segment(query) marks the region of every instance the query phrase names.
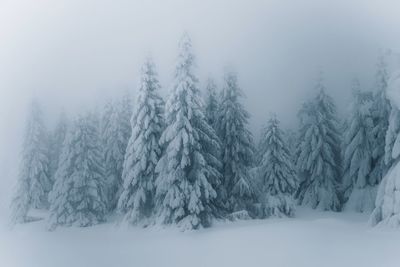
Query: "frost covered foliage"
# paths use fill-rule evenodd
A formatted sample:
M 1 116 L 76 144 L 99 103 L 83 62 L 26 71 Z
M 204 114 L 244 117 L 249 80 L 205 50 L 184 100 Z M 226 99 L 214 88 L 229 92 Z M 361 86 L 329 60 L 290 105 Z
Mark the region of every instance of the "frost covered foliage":
M 291 129 L 286 129 L 288 130 L 284 131 L 284 137 L 285 143 L 286 143 L 290 153 L 292 160 L 293 164 L 295 162 L 294 157 L 295 159 L 296 148 L 298 141 L 298 139 L 297 132 Z
M 373 163 L 372 176 L 376 177 L 379 183 L 390 167 L 391 160 L 390 159 L 387 165 L 385 162 L 385 139 L 389 124 L 390 104 L 386 96 L 386 92 L 388 80 L 387 67 L 383 57 L 381 57 L 378 63 L 378 68 L 376 76 L 376 88 L 377 92 L 375 94 L 372 107 L 372 114 L 374 122 L 374 128 L 372 132 L 373 136 Z
M 337 123 L 335 106 L 331 97 L 326 94 L 321 79 L 317 84 L 318 94 L 314 100 L 304 105 L 299 114 L 300 119 L 299 142 L 297 149 L 297 160 L 296 164 L 301 180 L 297 194 L 300 204 L 304 205 L 308 205 L 315 209 L 336 211 L 340 209 L 340 203 L 338 195 L 338 183 L 340 179 L 340 157 L 340 138 Z
M 50 153 L 49 151 L 50 159 L 50 177 L 54 182 L 55 178 L 55 174 L 58 167 L 59 161 L 61 155 L 63 144 L 64 143 L 67 132 L 69 122 L 68 121 L 67 115 L 63 112 L 60 116 L 58 120 L 57 124 L 50 138 Z
M 217 89 L 215 81 L 213 79 L 209 78 L 207 81 L 205 96 L 205 113 L 207 120 L 208 124 L 215 128 L 217 119 L 218 109 L 218 102 Z
M 275 115 L 273 116 L 264 130 L 261 138 L 260 147 L 263 152 L 260 164 L 258 167 L 258 171 L 261 188 L 260 202 L 262 203 L 262 217 L 290 217 L 294 216 L 295 209 L 293 196 L 297 187 L 297 180 L 295 170 L 292 164 L 290 152 L 283 138 L 283 133 L 279 127 L 279 122 Z
M 183 229 L 195 229 L 210 225 L 213 217 L 213 203 L 217 195 L 214 184 L 218 183 L 218 171 L 215 167 L 219 164 L 218 157 L 211 152 L 215 150 L 207 150 L 208 147 L 219 148 L 218 138 L 212 128 L 207 122 L 203 110 L 200 93 L 198 86 L 198 81 L 193 72 L 194 66 L 194 57 L 189 36 L 185 34 L 180 42 L 180 52 L 177 64 L 173 88 L 166 105 L 166 127 L 159 140 L 165 151 L 156 167 L 158 174 L 156 181 L 156 197 L 157 221 L 166 224 L 176 224 Z
M 129 140 L 124 162 L 122 175 L 123 183 L 122 193 L 118 202 L 118 211 L 125 215 L 125 220 L 130 223 L 136 223 L 150 216 L 153 208 L 155 188 L 155 168 L 160 158 L 162 150 L 159 141 L 164 126 L 163 119 L 163 101 L 159 94 L 160 86 L 154 64 L 151 59 L 147 59 L 142 69 L 142 74 L 138 97 L 135 110 L 131 121 L 132 129 L 132 134 Z
M 22 157 L 17 184 L 16 191 L 11 204 L 12 206 L 12 221 L 15 223 L 21 223 L 27 221 L 27 214 L 31 208 L 47 208 L 48 204 L 47 198 L 48 194 L 52 187 L 52 182 L 49 175 L 49 169 L 48 146 L 46 142 L 47 133 L 43 121 L 41 108 L 39 106 L 37 102 L 32 102 L 29 112 L 27 122 L 22 150 Z
M 103 152 L 105 173 L 107 186 L 107 205 L 109 210 L 112 210 L 116 207 L 122 185 L 122 173 L 124 158 L 131 131 L 129 124 L 131 109 L 130 99 L 128 95 L 126 95 L 119 101 L 109 102 L 105 105 L 101 121 L 101 141 Z
M 106 209 L 106 198 L 104 192 L 105 187 L 101 151 L 98 134 L 98 126 L 93 114 L 88 114 L 78 118 L 68 133 L 60 160 L 60 164 L 56 174 L 56 180 L 53 189 L 49 195 L 50 206 L 49 227 L 53 229 L 60 225 L 86 227 L 104 221 Z
M 223 185 L 225 192 L 222 196 L 228 208 L 232 211 L 238 211 L 244 209 L 249 209 L 249 205 L 253 204 L 256 195 L 249 170 L 253 160 L 254 147 L 251 132 L 247 129 L 248 125 L 249 114 L 244 108 L 240 101 L 242 94 L 237 82 L 237 75 L 231 72 L 226 74 L 225 79 L 225 85 L 222 93 L 222 97 L 218 114 L 217 129 L 222 145 L 223 181 Z
M 400 95 L 400 72 L 394 75 L 389 82 L 387 94 L 392 107 L 389 119 L 389 124 L 386 137 L 385 158 L 386 162 L 391 162 L 392 166 L 380 183 L 375 204 L 375 208 L 370 218 L 370 225 L 386 225 L 397 228 L 400 227 L 400 166 L 399 162 L 400 150 L 400 105 L 399 107 L 400 100 L 398 96 Z
M 351 116 L 344 137 L 344 176 L 343 181 L 344 197 L 347 202 L 344 209 L 353 210 L 360 212 L 371 212 L 374 207 L 374 203 L 376 195 L 376 187 L 379 182 L 378 178 L 371 174 L 373 159 L 373 120 L 371 112 L 372 99 L 372 94 L 368 92 L 361 92 L 359 89 L 359 84 L 356 80 L 354 91 L 354 100 L 352 106 Z

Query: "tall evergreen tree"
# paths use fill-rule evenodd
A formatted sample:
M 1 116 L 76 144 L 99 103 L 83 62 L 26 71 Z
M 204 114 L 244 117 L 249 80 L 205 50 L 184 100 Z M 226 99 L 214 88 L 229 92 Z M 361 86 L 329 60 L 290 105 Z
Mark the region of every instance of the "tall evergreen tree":
M 295 163 L 295 160 L 294 160 L 296 152 L 297 142 L 298 144 L 298 139 L 297 132 L 291 129 L 288 129 L 284 131 L 284 139 L 286 144 L 287 142 L 288 149 L 289 149 L 292 160 L 292 163 Z
M 215 128 L 217 119 L 218 111 L 218 104 L 217 87 L 215 82 L 213 79 L 209 78 L 207 81 L 205 96 L 205 113 L 207 120 L 209 124 L 210 125 Z
M 103 148 L 104 165 L 107 184 L 107 206 L 110 211 L 114 210 L 117 204 L 121 189 L 122 189 L 122 174 L 124 158 L 131 130 L 129 124 L 129 117 L 131 113 L 130 109 L 131 109 L 130 99 L 128 95 L 124 95 L 122 99 L 118 101 L 109 101 L 105 106 L 101 121 L 101 141 Z
M 49 193 L 49 199 L 51 204 L 49 222 L 50 229 L 54 229 L 60 225 L 86 227 L 104 221 L 105 217 L 106 207 L 105 185 L 104 170 L 102 166 L 102 158 L 100 145 L 98 124 L 93 114 L 88 114 L 78 118 L 75 122 L 72 129 L 68 132 L 62 154 L 60 160 L 60 164 L 56 174 L 56 179 L 53 190 Z
M 54 182 L 55 178 L 55 174 L 58 167 L 63 145 L 67 132 L 69 125 L 68 119 L 66 113 L 62 111 L 59 118 L 53 133 L 52 134 L 50 138 L 50 172 L 50 176 L 53 182 Z
M 235 73 L 230 72 L 225 75 L 225 85 L 223 90 L 222 97 L 218 114 L 217 129 L 222 144 L 223 184 L 226 193 L 222 196 L 225 200 L 227 207 L 232 211 L 249 210 L 255 199 L 256 194 L 251 176 L 249 170 L 252 165 L 254 149 L 252 134 L 247 130 L 249 115 L 240 102 L 240 98 L 242 94 L 237 82 L 237 77 Z
M 176 69 L 174 85 L 166 106 L 166 127 L 160 139 L 160 144 L 166 149 L 156 168 L 158 175 L 156 182 L 156 202 L 159 221 L 166 224 L 176 224 L 184 229 L 195 229 L 210 225 L 214 215 L 213 211 L 214 201 L 217 196 L 213 183 L 218 183 L 217 179 L 218 170 L 213 166 L 218 165 L 218 157 L 213 154 L 213 150 L 207 150 L 206 147 L 219 147 L 218 138 L 212 128 L 207 122 L 204 113 L 198 84 L 198 80 L 193 71 L 195 65 L 191 42 L 189 37 L 186 33 L 180 41 L 180 52 Z
M 120 213 L 125 214 L 125 220 L 130 223 L 136 223 L 150 216 L 154 206 L 155 182 L 156 175 L 155 168 L 161 156 L 162 149 L 159 144 L 159 140 L 164 127 L 163 116 L 164 103 L 158 92 L 160 87 L 154 63 L 151 59 L 147 59 L 142 69 L 141 83 L 139 89 L 139 94 L 137 99 L 136 108 L 131 121 L 132 129 L 132 134 L 129 141 L 125 156 L 122 175 L 123 183 L 123 189 L 118 204 L 118 209 Z
M 372 133 L 374 125 L 371 112 L 372 100 L 372 94 L 369 92 L 361 92 L 359 82 L 356 80 L 353 88 L 354 98 L 351 112 L 351 116 L 344 137 L 344 177 L 343 181 L 344 189 L 344 197 L 346 201 L 345 209 L 354 210 L 360 212 L 370 212 L 374 207 L 374 203 L 376 195 L 377 182 L 375 178 L 371 175 L 373 159 L 373 137 Z
M 377 183 L 379 183 L 390 167 L 392 161 L 389 156 L 387 164 L 385 162 L 385 143 L 386 133 L 388 130 L 389 124 L 390 104 L 386 97 L 386 90 L 388 82 L 387 66 L 385 60 L 382 55 L 379 59 L 377 66 L 376 81 L 376 86 L 375 84 L 376 91 L 373 102 L 372 109 L 372 114 L 374 122 L 374 128 L 372 132 L 374 140 L 373 147 L 373 165 L 372 176 L 376 178 Z
M 12 221 L 15 223 L 21 223 L 26 221 L 28 212 L 32 208 L 47 208 L 48 204 L 47 198 L 48 194 L 52 187 L 52 182 L 49 175 L 49 162 L 48 153 L 47 134 L 43 120 L 42 110 L 37 102 L 33 101 L 30 108 L 28 116 L 22 151 L 22 155 L 16 191 L 12 201 Z
M 300 120 L 299 144 L 297 150 L 297 160 L 296 165 L 300 175 L 300 183 L 297 195 L 300 204 L 308 205 L 315 209 L 328 210 L 332 210 L 336 211 L 340 209 L 340 203 L 338 193 L 338 184 L 341 175 L 340 138 L 337 124 L 336 109 L 332 98 L 325 93 L 324 86 L 321 79 L 319 79 L 316 87 L 318 91 L 316 98 L 309 103 L 305 103 L 299 114 Z
M 262 205 L 263 216 L 268 217 L 272 216 L 275 217 L 290 217 L 294 216 L 295 208 L 293 196 L 297 187 L 297 179 L 289 149 L 284 140 L 284 133 L 279 127 L 279 122 L 275 115 L 273 115 L 263 132 L 259 149 L 263 151 L 258 169 L 259 179 L 261 183 L 261 190 L 260 201 Z
M 132 99 L 130 94 L 127 90 L 122 96 L 121 100 L 120 101 L 120 108 L 119 113 L 120 111 L 119 120 L 121 136 L 121 146 L 127 148 L 128 143 L 130 138 L 132 134 L 131 119 L 133 114 L 133 110 Z
M 400 156 L 400 110 L 398 97 L 400 90 L 400 74 L 398 73 L 392 77 L 388 85 L 387 90 L 388 99 L 390 100 L 391 108 L 388 129 L 386 136 L 385 159 L 387 163 L 392 165 L 380 183 L 375 203 L 375 208 L 371 215 L 370 220 L 370 225 L 387 225 L 391 227 L 400 228 L 400 200 L 399 196 L 400 188 L 400 166 L 399 162 Z

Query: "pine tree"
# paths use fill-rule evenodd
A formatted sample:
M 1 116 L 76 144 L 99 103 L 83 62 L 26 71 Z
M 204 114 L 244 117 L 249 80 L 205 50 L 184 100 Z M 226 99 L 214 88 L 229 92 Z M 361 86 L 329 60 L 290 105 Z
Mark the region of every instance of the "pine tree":
M 390 167 L 391 163 L 390 157 L 388 157 L 388 164 L 385 163 L 385 140 L 388 129 L 389 124 L 390 104 L 386 97 L 386 91 L 388 80 L 387 68 L 386 63 L 382 55 L 378 63 L 377 67 L 376 80 L 376 91 L 373 102 L 372 110 L 372 114 L 374 122 L 374 128 L 372 131 L 374 140 L 373 147 L 373 169 L 371 175 L 375 179 L 377 183 L 379 183 Z
M 159 141 L 162 131 L 164 127 L 163 116 L 164 103 L 158 92 L 160 88 L 157 75 L 154 64 L 151 59 L 147 59 L 142 69 L 141 83 L 139 89 L 139 93 L 134 114 L 131 121 L 132 129 L 132 134 L 129 141 L 125 156 L 122 175 L 123 183 L 123 189 L 118 204 L 118 209 L 120 213 L 125 214 L 125 220 L 131 223 L 136 223 L 150 216 L 153 210 L 155 189 L 154 185 L 156 176 L 155 168 L 160 158 L 162 150 Z
M 105 220 L 106 205 L 105 186 L 104 170 L 102 166 L 102 157 L 99 139 L 99 132 L 97 119 L 92 113 L 78 118 L 75 122 L 72 129 L 68 132 L 62 154 L 60 160 L 60 164 L 56 174 L 56 180 L 53 189 L 49 195 L 49 199 L 51 204 L 49 222 L 50 229 L 54 229 L 60 225 L 85 227 L 101 222 Z
M 297 148 L 297 160 L 296 165 L 300 175 L 301 180 L 297 194 L 300 204 L 308 205 L 315 209 L 338 211 L 340 207 L 340 203 L 338 195 L 338 184 L 340 181 L 341 170 L 340 159 L 340 138 L 337 123 L 335 106 L 331 97 L 326 94 L 322 83 L 322 79 L 319 79 L 317 85 L 318 94 L 316 98 L 309 103 L 305 104 L 299 114 L 301 120 L 299 136 L 299 144 Z
M 254 149 L 252 135 L 248 129 L 247 130 L 249 115 L 240 102 L 240 98 L 242 94 L 237 82 L 237 76 L 231 72 L 226 74 L 225 79 L 225 85 L 222 95 L 222 100 L 218 114 L 217 129 L 222 144 L 223 186 L 226 193 L 222 196 L 225 200 L 227 207 L 232 211 L 247 210 L 251 210 L 251 206 L 254 202 L 256 194 L 253 183 L 253 179 L 250 174 L 249 169 L 252 165 Z
M 125 148 L 125 150 L 126 150 L 129 140 L 132 134 L 131 120 L 133 113 L 132 99 L 130 94 L 127 90 L 122 96 L 121 100 L 120 101 L 120 112 L 119 119 L 121 138 L 121 146 Z
M 344 136 L 344 177 L 343 181 L 344 189 L 344 197 L 346 201 L 345 208 L 349 210 L 354 210 L 360 212 L 370 212 L 374 207 L 374 203 L 376 195 L 377 182 L 375 177 L 371 176 L 373 157 L 373 138 L 372 133 L 374 125 L 371 112 L 372 100 L 372 94 L 369 92 L 361 92 L 359 82 L 355 81 L 353 89 L 354 97 L 350 120 Z
M 258 171 L 261 188 L 261 192 L 260 201 L 262 204 L 263 217 L 294 217 L 295 208 L 293 196 L 297 187 L 297 180 L 289 149 L 284 140 L 284 134 L 279 127 L 279 122 L 275 115 L 273 115 L 263 132 L 260 145 L 260 150 L 264 151 L 261 156 L 261 160 L 258 167 Z
M 50 151 L 50 176 L 53 182 L 54 182 L 55 178 L 55 174 L 57 170 L 62 149 L 65 139 L 69 125 L 68 119 L 66 114 L 63 111 L 60 115 L 59 119 L 50 139 Z
M 211 151 L 207 151 L 206 147 L 219 147 L 218 139 L 212 127 L 208 125 L 204 113 L 197 79 L 193 72 L 195 65 L 191 42 L 189 37 L 186 33 L 180 41 L 180 52 L 175 74 L 174 86 L 167 102 L 166 109 L 166 128 L 163 132 L 159 143 L 166 149 L 156 167 L 158 174 L 156 181 L 156 200 L 158 220 L 165 224 L 176 224 L 183 229 L 194 229 L 209 226 L 214 216 L 214 200 L 217 194 L 213 183 L 218 183 L 215 179 L 218 172 L 214 167 L 218 163 L 218 159 Z
M 52 182 L 49 176 L 49 165 L 48 146 L 46 142 L 47 133 L 44 125 L 42 111 L 38 103 L 33 101 L 30 108 L 28 116 L 22 151 L 22 155 L 21 164 L 19 172 L 18 182 L 16 191 L 12 201 L 12 221 L 15 223 L 27 222 L 27 214 L 31 208 L 36 208 L 38 209 L 47 208 L 48 204 L 47 198 L 48 194 L 52 187 Z
M 386 225 L 397 228 L 400 227 L 400 200 L 399 196 L 400 188 L 400 166 L 399 162 L 400 156 L 400 108 L 398 105 L 398 96 L 400 80 L 400 76 L 397 72 L 391 79 L 387 87 L 387 94 L 391 107 L 391 112 L 390 112 L 388 129 L 386 135 L 385 158 L 385 163 L 391 166 L 382 180 L 379 186 L 375 204 L 375 208 L 372 213 L 369 221 L 371 225 Z
M 217 119 L 218 111 L 218 101 L 216 85 L 215 81 L 213 79 L 209 78 L 207 82 L 206 88 L 205 109 L 205 113 L 207 120 L 208 124 L 215 128 Z
M 110 101 L 105 105 L 101 121 L 101 141 L 103 148 L 104 165 L 107 184 L 107 204 L 109 211 L 114 210 L 117 204 L 121 189 L 122 189 L 122 174 L 124 158 L 126 152 L 127 144 L 131 131 L 129 124 L 129 117 L 131 113 L 131 107 L 129 95 L 124 95 L 120 101 Z
M 298 139 L 297 132 L 291 129 L 288 129 L 284 131 L 284 139 L 287 144 L 288 149 L 289 149 L 292 160 L 293 165 L 295 162 L 294 157 L 295 159 L 296 148 L 298 143 Z

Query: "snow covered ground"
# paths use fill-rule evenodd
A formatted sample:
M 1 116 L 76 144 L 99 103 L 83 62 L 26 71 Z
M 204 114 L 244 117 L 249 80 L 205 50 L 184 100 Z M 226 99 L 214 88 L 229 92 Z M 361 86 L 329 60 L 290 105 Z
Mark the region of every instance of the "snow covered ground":
M 135 228 L 123 229 L 117 228 L 111 223 L 88 228 L 59 228 L 54 232 L 46 232 L 44 220 L 18 226 L 12 230 L 3 230 L 0 234 L 0 257 L 3 267 L 89 267 L 93 266 L 100 267 L 156 267 L 160 266 L 167 267 L 227 266 L 231 267 L 240 266 L 264 266 L 278 267 L 282 266 L 311 267 L 349 266 L 354 267 L 400 267 L 400 257 L 398 253 L 400 245 L 400 232 L 386 229 L 370 228 L 366 223 L 368 216 L 350 213 L 319 212 L 301 208 L 296 219 L 277 219 L 246 221 L 220 224 L 210 229 L 182 233 L 175 229 Z

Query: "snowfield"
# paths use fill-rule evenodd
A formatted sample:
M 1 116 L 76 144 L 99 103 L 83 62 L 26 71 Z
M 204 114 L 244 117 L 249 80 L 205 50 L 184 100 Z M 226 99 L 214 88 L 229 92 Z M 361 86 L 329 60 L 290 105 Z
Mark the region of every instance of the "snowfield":
M 221 223 L 211 228 L 198 231 L 181 232 L 174 228 L 118 228 L 113 222 L 86 228 L 58 228 L 53 232 L 47 232 L 45 220 L 17 226 L 11 230 L 2 230 L 0 238 L 0 257 L 4 267 L 116 267 L 162 267 L 239 266 L 265 266 L 278 267 L 282 266 L 333 267 L 356 266 L 369 267 L 398 267 L 400 260 L 399 250 L 400 244 L 400 232 L 384 228 L 372 228 L 367 225 L 368 216 L 362 214 L 322 212 L 301 208 L 297 213 L 297 219 L 271 219 Z

